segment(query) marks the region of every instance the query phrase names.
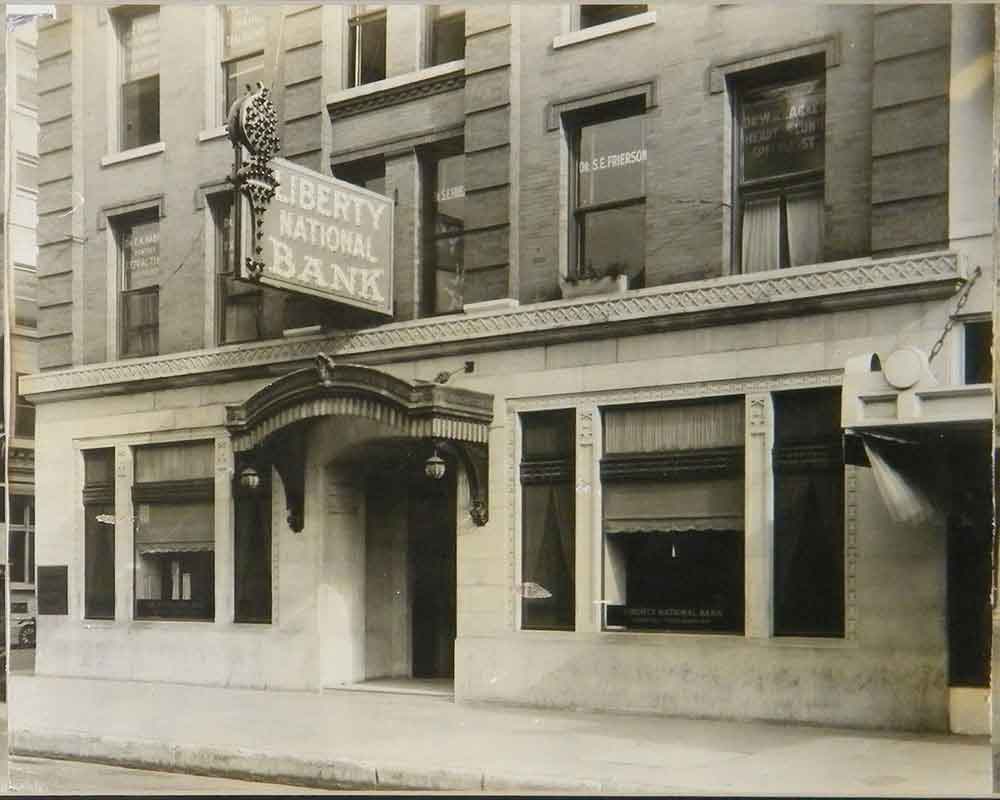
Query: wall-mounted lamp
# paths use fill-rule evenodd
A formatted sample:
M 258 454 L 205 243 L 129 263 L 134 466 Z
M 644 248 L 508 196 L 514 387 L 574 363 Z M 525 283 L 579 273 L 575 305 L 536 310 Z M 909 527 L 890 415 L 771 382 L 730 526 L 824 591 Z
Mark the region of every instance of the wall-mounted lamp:
M 261 483 L 261 479 L 257 470 L 251 466 L 246 466 L 240 474 L 239 481 L 241 487 L 246 490 L 252 492 L 256 492 L 259 488 Z
M 439 480 L 444 477 L 446 470 L 446 463 L 437 453 L 436 448 L 431 456 L 427 459 L 424 466 L 424 470 L 427 477 L 433 480 Z

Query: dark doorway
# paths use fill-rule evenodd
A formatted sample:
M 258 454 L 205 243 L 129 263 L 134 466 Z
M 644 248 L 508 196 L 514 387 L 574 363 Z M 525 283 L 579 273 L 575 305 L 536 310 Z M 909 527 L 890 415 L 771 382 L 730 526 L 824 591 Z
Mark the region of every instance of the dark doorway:
M 991 445 L 989 432 L 968 432 L 962 431 L 949 438 L 949 461 L 951 480 L 950 512 L 948 518 L 948 607 L 949 685 L 953 687 L 989 687 L 990 671 L 991 612 L 990 605 L 992 538 Z
M 415 678 L 451 678 L 454 674 L 454 645 L 456 634 L 456 531 L 455 466 L 449 463 L 445 478 L 433 481 L 421 475 L 411 483 L 409 495 L 409 553 L 412 607 L 412 673 Z

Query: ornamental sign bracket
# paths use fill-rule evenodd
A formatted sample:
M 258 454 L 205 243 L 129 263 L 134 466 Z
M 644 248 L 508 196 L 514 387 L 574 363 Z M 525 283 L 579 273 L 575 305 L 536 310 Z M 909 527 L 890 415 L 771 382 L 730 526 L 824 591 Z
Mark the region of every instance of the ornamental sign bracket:
M 234 186 L 233 245 L 235 278 L 293 293 L 305 294 L 383 315 L 392 316 L 394 203 L 389 197 L 308 168 L 289 160 L 275 157 L 279 149 L 276 110 L 269 90 L 258 82 L 257 88 L 235 103 L 229 113 L 228 134 L 234 148 L 234 166 L 231 180 Z

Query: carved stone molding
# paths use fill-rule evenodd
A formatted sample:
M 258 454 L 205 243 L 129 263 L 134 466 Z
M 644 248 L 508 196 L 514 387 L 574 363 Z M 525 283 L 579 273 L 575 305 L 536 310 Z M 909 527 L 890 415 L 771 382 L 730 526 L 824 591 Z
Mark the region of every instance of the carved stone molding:
M 333 102 L 328 104 L 327 111 L 334 122 L 348 117 L 447 92 L 464 89 L 465 83 L 464 67 L 456 71 L 372 93 Z
M 91 365 L 22 377 L 21 391 L 35 402 L 61 399 L 57 393 L 85 396 L 105 395 L 110 386 L 126 392 L 134 382 L 161 382 L 164 387 L 177 386 L 177 378 L 185 378 L 185 385 L 218 382 L 220 371 L 242 375 L 278 365 L 301 366 L 322 352 L 359 362 L 378 363 L 412 357 L 477 352 L 577 340 L 610 337 L 769 318 L 781 314 L 808 313 L 949 296 L 965 282 L 966 269 L 956 253 L 942 252 L 876 260 L 865 260 L 727 277 L 651 288 L 618 295 L 543 303 L 500 312 L 452 316 L 385 325 L 338 334 L 252 344 Z
M 850 640 L 857 640 L 858 614 L 856 568 L 858 558 L 857 537 L 857 513 L 858 507 L 857 484 L 859 468 L 855 466 L 846 466 L 845 471 L 845 540 L 844 544 L 845 572 L 845 639 Z

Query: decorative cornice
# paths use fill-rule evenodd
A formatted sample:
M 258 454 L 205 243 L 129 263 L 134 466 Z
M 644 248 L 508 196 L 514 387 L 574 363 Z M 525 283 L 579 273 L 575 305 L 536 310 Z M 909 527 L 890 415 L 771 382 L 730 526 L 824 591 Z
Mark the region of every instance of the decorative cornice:
M 376 92 L 329 102 L 327 108 L 328 114 L 334 122 L 348 117 L 447 92 L 463 89 L 465 84 L 464 66 L 459 69 L 446 73 L 392 87 Z
M 228 372 L 235 379 L 299 368 L 322 352 L 357 363 L 376 364 L 428 356 L 442 356 L 731 323 L 793 315 L 948 297 L 966 281 L 966 266 L 954 252 L 939 252 L 876 260 L 867 259 L 667 285 L 618 295 L 541 303 L 498 312 L 425 319 L 327 335 L 225 347 L 93 365 L 22 377 L 21 392 L 35 403 L 81 396 L 218 382 Z

